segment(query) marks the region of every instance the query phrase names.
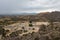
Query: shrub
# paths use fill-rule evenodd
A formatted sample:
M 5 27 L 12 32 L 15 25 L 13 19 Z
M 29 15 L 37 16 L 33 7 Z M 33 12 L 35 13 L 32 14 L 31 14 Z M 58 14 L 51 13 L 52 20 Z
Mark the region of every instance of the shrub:
M 28 25 L 31 27 L 34 25 L 30 24 Z

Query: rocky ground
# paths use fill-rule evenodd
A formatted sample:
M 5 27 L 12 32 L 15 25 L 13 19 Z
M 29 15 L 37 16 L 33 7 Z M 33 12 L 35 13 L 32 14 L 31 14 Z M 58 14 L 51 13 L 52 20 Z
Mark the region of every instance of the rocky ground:
M 58 26 L 54 25 L 55 26 L 50 25 L 44 26 L 46 25 L 41 25 L 38 31 L 39 32 L 34 32 L 26 34 L 25 34 L 22 36 L 17 35 L 17 33 L 13 35 L 11 33 L 11 35 L 4 38 L 2 39 L 5 40 L 60 40 L 60 26 L 56 25 Z

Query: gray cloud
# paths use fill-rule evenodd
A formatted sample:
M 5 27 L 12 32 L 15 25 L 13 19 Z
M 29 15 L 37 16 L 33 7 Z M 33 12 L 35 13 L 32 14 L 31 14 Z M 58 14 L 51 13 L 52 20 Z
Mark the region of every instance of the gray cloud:
M 17 12 L 15 13 L 22 12 L 35 12 L 47 10 L 51 10 L 49 9 L 54 10 L 55 9 L 56 10 L 60 10 L 60 0 L 0 0 L 0 14 L 3 13 L 13 13 Z

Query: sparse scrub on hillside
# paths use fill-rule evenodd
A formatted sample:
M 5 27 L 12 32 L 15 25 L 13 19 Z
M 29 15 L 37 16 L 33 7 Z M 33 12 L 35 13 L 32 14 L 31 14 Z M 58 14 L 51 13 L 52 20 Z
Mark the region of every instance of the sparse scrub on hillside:
M 24 34 L 23 36 L 20 36 L 15 33 L 12 33 L 12 37 L 14 37 L 14 39 L 11 39 L 11 40 L 14 40 L 18 38 L 18 40 L 60 40 L 60 31 L 59 31 L 60 27 L 58 25 L 57 28 L 54 26 L 53 29 L 50 28 L 51 26 L 50 24 L 46 26 L 46 25 L 42 25 L 39 27 L 39 31 L 38 32 L 33 32 L 33 33 Z M 19 32 L 18 30 L 17 32 Z M 17 38 L 15 38 L 16 36 Z M 55 24 L 54 24 L 55 25 Z
M 40 25 L 39 28 L 38 32 L 34 32 L 26 34 L 25 34 L 22 33 L 25 33 L 29 31 L 30 30 L 25 30 L 25 27 L 22 27 L 22 30 L 18 30 L 11 33 L 8 37 L 6 36 L 5 36 L 8 31 L 8 30 L 3 29 L 5 28 L 0 27 L 0 36 L 1 34 L 3 38 L 4 36 L 3 40 L 60 40 L 60 24 L 58 25 L 53 23 L 56 21 L 60 21 L 60 18 L 59 20 L 56 18 L 55 17 L 53 14 L 46 14 L 48 15 L 44 14 L 44 16 L 40 16 L 39 14 L 38 18 L 40 21 L 41 20 L 41 21 L 44 20 L 44 19 L 39 19 L 41 17 L 47 18 L 45 20 L 50 23 L 49 25 Z M 19 20 L 15 19 L 15 16 L 14 19 L 11 19 L 13 22 L 8 21 L 7 23 L 6 19 L 4 23 L 4 21 L 2 22 L 1 20 L 2 23 L 0 24 L 5 25 L 6 25 L 10 24 L 15 23 L 15 20 L 17 22 Z M 33 26 L 32 21 L 29 21 L 29 25 L 32 29 Z M 33 17 L 29 16 L 30 17 L 32 18 L 30 19 L 36 19 L 34 17 L 36 16 L 31 16 Z M 26 17 L 25 16 L 21 17 L 23 18 L 23 22 L 25 17 L 26 20 Z M 18 34 L 22 34 L 24 35 L 21 36 Z M 34 28 L 31 30 L 36 30 Z M 35 17 L 37 18 L 37 16 Z M 36 22 L 37 21 L 38 21 L 37 19 Z M 52 16 L 51 17 L 51 15 L 52 15 Z M 59 14 L 59 16 L 60 16 L 60 15 Z M 18 19 L 19 19 L 19 18 L 18 17 Z M 55 20 L 56 19 L 58 20 Z M 7 24 L 5 24 L 5 23 L 6 23 Z

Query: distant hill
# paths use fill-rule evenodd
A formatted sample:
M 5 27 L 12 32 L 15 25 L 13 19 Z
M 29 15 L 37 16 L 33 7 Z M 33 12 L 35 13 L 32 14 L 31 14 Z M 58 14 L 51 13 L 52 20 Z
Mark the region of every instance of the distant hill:
M 46 12 L 38 13 L 35 15 L 29 15 L 23 16 L 23 19 L 26 19 L 34 21 L 46 21 L 51 20 L 56 21 L 60 21 L 60 12 L 58 11 L 54 11 L 52 12 Z
M 55 11 L 51 12 L 45 12 L 37 14 L 37 16 L 38 16 L 44 20 L 47 19 L 48 20 L 59 21 L 60 21 L 60 12 L 58 11 Z
M 1 14 L 0 18 L 8 18 L 9 18 L 13 20 L 15 20 L 19 21 L 17 20 L 22 21 L 28 21 L 26 20 L 30 21 L 28 20 L 37 21 L 50 21 L 48 20 L 59 21 L 60 23 L 60 12 L 58 11 L 54 11 L 52 12 L 47 12 L 35 13 L 30 13 L 26 14 L 28 13 L 23 13 L 19 15 L 15 14 L 17 15 L 3 15 L 3 17 L 2 16 Z

